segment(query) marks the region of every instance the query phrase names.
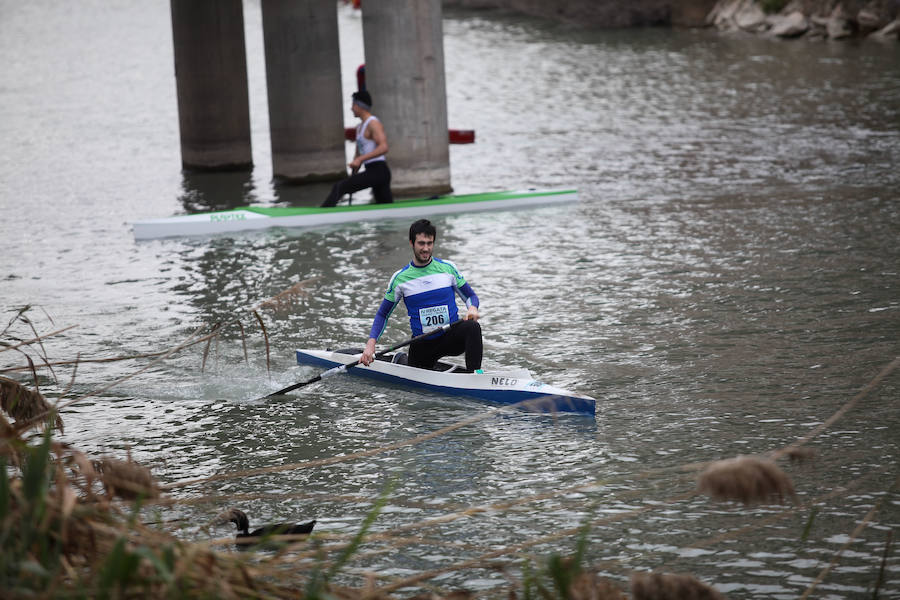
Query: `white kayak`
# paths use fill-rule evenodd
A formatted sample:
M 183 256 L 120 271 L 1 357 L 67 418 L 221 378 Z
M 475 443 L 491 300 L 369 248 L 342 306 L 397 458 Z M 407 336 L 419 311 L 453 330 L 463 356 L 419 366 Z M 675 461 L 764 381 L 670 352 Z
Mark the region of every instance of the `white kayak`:
M 520 404 L 522 409 L 543 412 L 569 412 L 595 414 L 596 399 L 537 381 L 527 369 L 513 369 L 489 372 L 468 372 L 459 366 L 439 362 L 434 370 L 415 368 L 395 361 L 406 354 L 385 355 L 367 367 L 360 365 L 346 370 L 347 374 L 384 382 L 445 394 L 467 396 L 502 404 Z M 357 361 L 362 350 L 327 350 L 297 349 L 296 356 L 298 364 L 331 369 Z
M 393 219 L 412 219 L 439 215 L 522 209 L 578 201 L 577 191 L 573 189 L 529 189 L 517 191 L 501 191 L 410 199 L 398 199 L 388 204 L 358 204 L 329 207 L 273 207 L 249 206 L 220 211 L 142 220 L 132 223 L 135 240 L 141 240 L 179 236 L 211 235 L 276 227 L 295 228 L 321 227 L 354 222 Z

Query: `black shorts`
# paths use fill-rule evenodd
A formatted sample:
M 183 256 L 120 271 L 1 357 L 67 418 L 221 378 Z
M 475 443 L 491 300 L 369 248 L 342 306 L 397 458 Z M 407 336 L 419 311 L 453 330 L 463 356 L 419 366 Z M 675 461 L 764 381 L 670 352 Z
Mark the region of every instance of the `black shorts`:
M 439 336 L 432 339 L 427 339 L 411 344 L 408 357 L 408 365 L 421 368 L 431 369 L 440 358 L 446 356 L 455 356 L 465 353 L 466 370 L 473 371 L 481 368 L 483 350 L 481 328 L 479 323 L 474 320 L 467 320 L 455 325 Z
M 386 161 L 376 161 L 366 164 L 362 170 L 335 184 L 326 200 L 322 203 L 321 207 L 333 207 L 346 194 L 350 194 L 364 189 L 371 188 L 375 203 L 392 203 L 393 199 L 390 186 L 391 180 L 391 172 Z

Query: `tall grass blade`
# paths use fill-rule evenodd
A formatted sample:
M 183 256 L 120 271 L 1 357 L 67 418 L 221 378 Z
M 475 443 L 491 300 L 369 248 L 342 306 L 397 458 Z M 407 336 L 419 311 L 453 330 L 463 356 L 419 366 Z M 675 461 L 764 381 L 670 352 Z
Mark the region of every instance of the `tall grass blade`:
M 878 575 L 873 593 L 873 600 L 878 600 L 880 589 L 885 582 L 885 573 L 887 561 L 891 553 L 893 531 L 892 529 L 887 531 L 887 537 Z
M 394 487 L 394 483 L 390 483 L 385 489 L 378 499 L 373 507 L 366 516 L 360 529 L 329 570 L 327 576 L 330 580 L 345 565 L 363 542 L 370 529 L 386 504 Z
M 11 490 L 10 483 L 7 471 L 7 462 L 5 457 L 0 457 L 0 523 L 5 522 L 5 521 L 9 515 L 11 499 L 10 498 Z
M 1 335 L 5 335 L 14 324 L 15 322 L 19 320 L 22 315 L 26 312 L 31 309 L 31 305 L 26 305 L 19 309 L 15 316 L 11 318 L 7 325 L 0 334 Z
M 212 334 L 207 341 L 204 349 L 201 366 L 201 372 L 204 372 L 211 344 L 214 339 L 218 339 L 217 332 L 221 325 L 221 322 L 217 322 L 212 329 Z
M 308 600 L 324 600 L 332 597 L 327 591 L 328 583 L 347 563 L 363 542 L 371 527 L 386 504 L 390 494 L 394 487 L 391 482 L 385 489 L 376 501 L 373 507 L 367 514 L 360 529 L 354 536 L 328 571 L 324 573 L 319 569 L 312 573 L 307 585 L 303 599 Z
M 98 596 L 102 599 L 128 597 L 123 593 L 127 588 L 128 584 L 133 580 L 140 562 L 140 557 L 133 553 L 128 551 L 126 547 L 126 541 L 125 537 L 119 537 L 100 570 Z
M 253 313 L 256 317 L 261 327 L 263 334 L 265 342 L 266 354 L 266 359 L 267 373 L 271 373 L 270 364 L 270 346 L 268 334 L 263 320 L 258 311 L 254 310 Z
M 245 364 L 249 365 L 248 351 L 247 348 L 245 331 L 242 323 L 238 320 L 238 325 L 240 329 L 241 339 L 244 356 L 245 360 Z
M 49 464 L 51 444 L 50 428 L 44 434 L 42 442 L 39 446 L 29 449 L 29 456 L 23 467 L 23 491 L 25 502 L 34 507 L 42 506 L 45 501 L 50 479 L 49 472 Z
M 812 529 L 814 521 L 817 515 L 818 511 L 818 507 L 813 507 L 810 512 L 810 514 L 803 531 L 801 537 L 801 541 L 806 542 Z
M 55 373 L 52 367 L 49 363 L 46 350 L 43 344 L 42 338 L 38 333 L 32 321 L 26 317 L 23 317 L 23 321 L 28 324 L 32 332 L 39 347 L 40 351 L 38 354 L 53 376 L 55 381 L 58 381 Z M 35 376 L 35 390 L 37 388 L 36 374 Z M 31 369 L 34 369 L 33 364 Z

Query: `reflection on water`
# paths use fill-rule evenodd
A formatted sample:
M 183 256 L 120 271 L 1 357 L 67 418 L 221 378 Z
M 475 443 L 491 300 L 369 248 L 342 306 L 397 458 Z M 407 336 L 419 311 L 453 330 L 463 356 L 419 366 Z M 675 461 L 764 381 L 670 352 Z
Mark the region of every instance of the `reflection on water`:
M 183 190 L 180 199 L 186 213 L 191 214 L 202 212 L 228 210 L 242 206 L 254 204 L 256 193 L 251 171 L 205 172 L 184 170 L 182 174 L 183 178 L 182 186 Z
M 73 31 L 63 15 L 36 2 L 0 21 L 0 45 L 12 83 L 0 93 L 1 132 L 0 259 L 3 309 L 38 301 L 59 325 L 80 326 L 46 343 L 53 358 L 126 356 L 173 347 L 194 330 L 225 324 L 201 371 L 203 347 L 184 352 L 66 411 L 66 441 L 89 452 L 131 452 L 169 483 L 233 473 L 233 477 L 173 489 L 175 499 L 250 494 L 243 507 L 255 522 L 318 518 L 322 532 L 353 532 L 388 481 L 396 487 L 374 528 L 420 536 L 415 545 L 383 548 L 353 564 L 351 574 L 370 569 L 395 578 L 509 550 L 496 558 L 514 575 L 525 558 L 573 552 L 574 538 L 559 534 L 591 521 L 587 559 L 620 582 L 634 569 L 695 573 L 733 598 L 795 598 L 841 553 L 816 594 L 839 599 L 872 596 L 889 532 L 900 520 L 896 495 L 899 374 L 892 373 L 843 418 L 811 441 L 816 460 L 784 466 L 798 489 L 797 507 L 745 506 L 681 497 L 695 487 L 683 464 L 775 450 L 808 433 L 854 397 L 898 352 L 900 329 L 899 171 L 900 59 L 894 45 L 793 43 L 699 32 L 654 30 L 587 32 L 515 17 L 455 12 L 444 22 L 450 126 L 477 130 L 477 144 L 451 147 L 453 186 L 459 192 L 536 185 L 578 187 L 579 204 L 525 211 L 437 217 L 437 255 L 456 261 L 483 301 L 487 366 L 529 367 L 539 379 L 598 397 L 596 421 L 573 415 L 489 414 L 490 405 L 338 377 L 271 401 L 251 400 L 317 373 L 294 364 L 294 348 L 360 345 L 391 274 L 409 260 L 405 220 L 134 243 L 128 223 L 136 219 L 254 204 L 317 205 L 331 185 L 281 186 L 270 181 L 258 2 L 245 8 L 257 168 L 252 173 L 181 174 L 171 60 L 157 49 L 170 31 L 166 9 L 142 4 L 79 23 L 78 38 L 104 40 L 104 61 L 63 61 L 68 52 L 21 38 L 22 32 Z M 439 430 L 479 414 L 485 418 L 436 438 L 317 467 L 239 476 L 245 469 L 289 465 L 370 450 Z M 450 571 L 435 584 L 486 591 L 507 581 L 484 557 L 483 567 Z M 102 386 L 145 365 L 127 361 L 80 366 L 75 391 Z M 359 15 L 341 10 L 342 54 L 350 90 L 361 44 Z M 311 283 L 283 306 L 260 310 L 268 340 L 250 309 L 303 280 Z M 166 508 L 193 523 L 206 521 L 229 500 Z M 896 553 L 887 558 L 881 596 L 900 596 Z M 392 316 L 384 344 L 407 337 L 403 309 Z M 850 535 L 877 503 L 878 512 L 851 542 Z M 142 117 L 106 101 L 117 94 Z M 413 525 L 439 515 L 447 520 L 422 529 Z M 110 90 L 98 104 L 94 89 Z
M 185 213 L 192 214 L 203 212 L 228 210 L 244 206 L 265 205 L 300 207 L 319 207 L 328 194 L 333 184 L 320 182 L 301 184 L 272 182 L 273 202 L 262 202 L 257 193 L 256 184 L 252 172 L 248 171 L 222 172 L 199 172 L 183 171 L 182 192 L 179 197 Z M 355 201 L 368 201 L 371 194 L 364 192 L 356 195 Z
M 328 195 L 334 183 L 335 182 L 315 182 L 300 184 L 295 184 L 276 182 L 273 186 L 276 204 L 281 206 L 304 207 L 319 207 Z
M 183 171 L 182 192 L 179 198 L 185 212 L 189 214 L 212 211 L 228 210 L 244 206 L 265 205 L 300 207 L 319 207 L 331 190 L 333 182 L 317 182 L 300 184 L 275 181 L 272 184 L 273 202 L 262 202 L 256 190 L 256 184 L 252 171 L 208 172 Z M 368 201 L 370 193 L 366 191 L 356 195 L 355 201 Z

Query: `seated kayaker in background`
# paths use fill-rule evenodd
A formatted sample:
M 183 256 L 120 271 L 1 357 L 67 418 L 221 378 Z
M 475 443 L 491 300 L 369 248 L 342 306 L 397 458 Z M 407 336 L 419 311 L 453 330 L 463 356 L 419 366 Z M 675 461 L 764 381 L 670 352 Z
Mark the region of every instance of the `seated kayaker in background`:
M 480 370 L 483 350 L 481 328 L 478 322 L 479 298 L 452 262 L 432 257 L 437 230 L 428 220 L 422 219 L 412 224 L 409 230 L 409 239 L 413 254 L 412 260 L 392 276 L 382 302 L 375 316 L 368 340 L 359 362 L 367 366 L 374 361 L 376 341 L 384 331 L 388 318 L 401 299 L 405 302 L 413 335 L 418 335 L 460 320 L 456 301 L 457 295 L 464 300 L 467 309 L 462 322 L 423 340 L 410 344 L 407 365 L 429 369 L 442 357 L 465 354 L 466 370 L 471 371 Z
M 370 94 L 365 90 L 353 92 L 351 109 L 354 115 L 362 121 L 356 128 L 356 149 L 354 158 L 349 164 L 351 175 L 335 184 L 326 200 L 322 203 L 321 207 L 333 207 L 346 194 L 350 194 L 371 187 L 375 203 L 392 203 L 393 199 L 390 187 L 391 172 L 384 157 L 389 148 L 383 125 L 378 118 L 371 113 L 372 101 Z M 359 172 L 361 166 L 365 166 L 363 172 Z

